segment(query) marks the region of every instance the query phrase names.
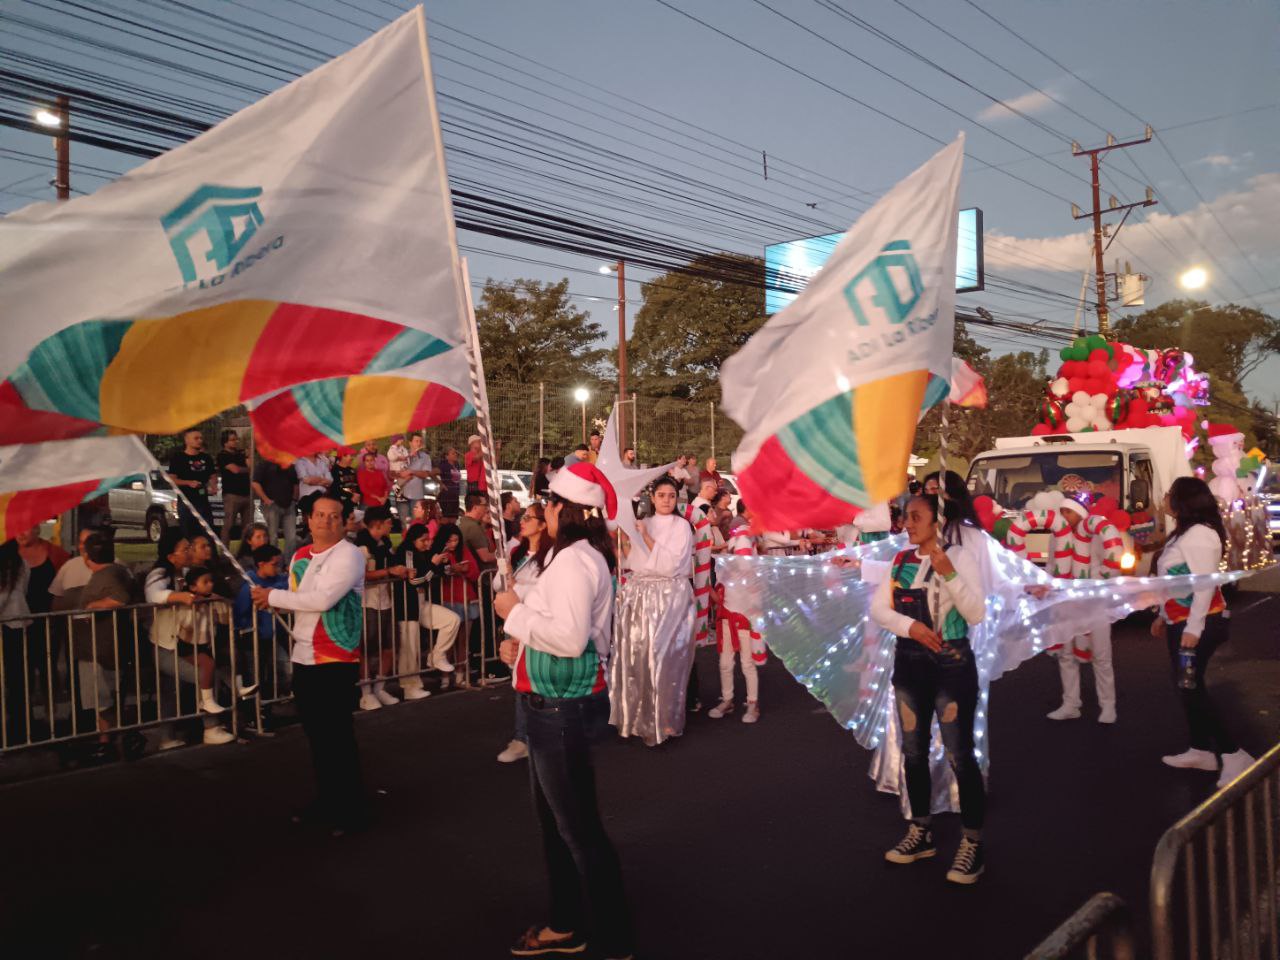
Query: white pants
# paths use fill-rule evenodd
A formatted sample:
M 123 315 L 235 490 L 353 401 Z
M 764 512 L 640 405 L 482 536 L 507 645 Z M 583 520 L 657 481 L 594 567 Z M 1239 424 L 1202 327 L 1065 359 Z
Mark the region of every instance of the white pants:
M 422 680 L 418 673 L 422 668 L 420 630 L 424 628 L 437 631 L 436 641 L 431 650 L 431 666 L 438 669 L 440 663 L 447 661 L 447 654 L 456 640 L 462 620 L 451 611 L 441 606 L 423 603 L 418 623 L 404 622 L 399 624 L 400 649 L 398 659 L 397 671 L 401 676 L 401 687 L 405 689 L 422 688 Z
M 749 630 L 738 628 L 737 635 L 739 650 L 737 654 L 745 681 L 748 702 L 756 702 L 758 698 L 758 678 L 757 667 L 752 655 L 752 640 Z M 734 670 L 735 652 L 732 644 L 727 637 L 719 656 L 721 700 L 732 700 L 734 696 Z
M 1112 659 L 1111 629 L 1109 624 L 1092 631 L 1087 637 L 1087 644 L 1092 654 L 1091 661 L 1093 668 L 1096 694 L 1100 707 L 1115 709 L 1115 680 Z M 1081 706 L 1080 661 L 1069 646 L 1056 652 L 1063 691 L 1063 705 L 1078 710 Z
M 115 706 L 115 686 L 118 678 L 116 671 L 107 669 L 92 661 L 77 660 L 80 699 L 82 709 L 104 712 Z

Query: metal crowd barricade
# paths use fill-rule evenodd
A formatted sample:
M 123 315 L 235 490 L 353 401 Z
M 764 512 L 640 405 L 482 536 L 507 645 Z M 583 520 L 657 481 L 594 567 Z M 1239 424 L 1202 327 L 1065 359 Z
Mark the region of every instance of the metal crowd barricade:
M 105 609 L 78 609 L 0 618 L 0 753 L 122 733 L 205 717 L 225 718 L 234 734 L 240 721 L 236 707 L 238 659 L 229 601 L 218 598 L 190 605 L 129 604 Z M 188 652 L 155 645 L 154 619 L 159 609 L 175 617 Z M 207 656 L 212 663 L 213 684 L 224 710 L 216 715 L 202 709 L 198 683 Z
M 1113 894 L 1103 892 L 1093 896 L 1026 956 L 1027 960 L 1135 960 L 1136 954 L 1129 908 L 1121 898 Z
M 1151 872 L 1151 915 L 1153 956 L 1158 960 L 1240 958 L 1280 958 L 1280 932 L 1277 928 L 1277 910 L 1280 906 L 1280 878 L 1277 874 L 1280 809 L 1280 747 L 1278 743 L 1246 772 L 1168 829 L 1157 845 Z

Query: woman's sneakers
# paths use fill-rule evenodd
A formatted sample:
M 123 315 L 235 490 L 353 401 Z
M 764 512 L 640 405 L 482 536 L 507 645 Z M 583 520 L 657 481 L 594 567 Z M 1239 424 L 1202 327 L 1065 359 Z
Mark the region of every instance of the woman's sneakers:
M 585 939 L 574 933 L 560 933 L 545 927 L 535 925 L 526 930 L 509 949 L 513 957 L 531 957 L 582 954 L 587 946 Z
M 1225 787 L 1251 767 L 1256 759 L 1243 750 L 1238 750 L 1233 753 L 1223 755 L 1221 762 L 1221 774 L 1216 785 L 1218 789 Z
M 907 864 L 935 856 L 937 852 L 931 830 L 923 824 L 911 823 L 905 836 L 895 847 L 885 853 L 885 861 L 897 864 Z
M 498 762 L 505 763 L 512 763 L 522 759 L 526 759 L 529 754 L 527 743 L 516 739 L 512 739 L 504 750 L 497 755 Z
M 946 879 L 951 882 L 964 885 L 974 884 L 984 871 L 984 855 L 981 841 L 962 836 L 960 844 L 951 868 L 946 875 Z
M 731 700 L 722 700 L 713 708 L 708 712 L 708 716 L 713 719 L 720 719 L 734 712 L 735 708 L 735 703 Z
M 1217 756 L 1212 752 L 1195 748 L 1191 748 L 1179 755 L 1164 756 L 1161 762 L 1172 767 L 1182 769 L 1194 769 L 1212 771 L 1218 770 L 1219 765 Z

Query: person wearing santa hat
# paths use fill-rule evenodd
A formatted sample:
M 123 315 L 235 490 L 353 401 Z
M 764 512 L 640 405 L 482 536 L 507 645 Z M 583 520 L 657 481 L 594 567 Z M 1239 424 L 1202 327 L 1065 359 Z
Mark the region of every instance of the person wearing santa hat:
M 495 596 L 493 609 L 504 619 L 507 638 L 500 646 L 501 659 L 512 667 L 515 690 L 526 721 L 532 794 L 540 822 L 551 890 L 551 909 L 545 923 L 532 925 L 511 947 L 513 957 L 582 953 L 589 936 L 599 955 L 616 960 L 632 956 L 633 934 L 619 860 L 599 813 L 590 744 L 607 730 L 610 707 L 604 671 L 610 653 L 613 623 L 615 557 L 605 519 L 616 515 L 618 497 L 609 481 L 594 465 L 584 462 L 563 468 L 551 483 L 545 518 L 553 548 L 542 575 L 531 585 L 520 584 Z
M 1112 659 L 1111 625 L 1108 617 L 1102 616 L 1088 633 L 1053 652 L 1058 661 L 1063 693 L 1061 705 L 1046 716 L 1052 720 L 1069 720 L 1081 717 L 1080 660 L 1085 659 L 1092 663 L 1096 693 L 1100 709 L 1098 723 L 1113 724 L 1117 719 L 1114 669 Z M 1107 579 L 1114 571 L 1106 565 L 1106 547 L 1102 537 L 1078 536 L 1075 541 L 1074 577 L 1081 579 Z M 1088 491 L 1078 490 L 1066 496 L 1059 507 L 1063 516 L 1071 526 L 1072 531 L 1081 533 L 1093 498 Z
M 612 709 L 610 721 L 623 737 L 638 736 L 650 747 L 683 733 L 686 717 L 686 694 L 695 651 L 693 632 L 697 612 L 689 576 L 693 566 L 694 541 L 692 525 L 677 513 L 678 483 L 668 475 L 655 481 L 652 492 L 655 515 L 636 522 L 640 538 L 630 544 L 625 581 L 618 591 L 613 655 L 610 662 L 609 686 Z

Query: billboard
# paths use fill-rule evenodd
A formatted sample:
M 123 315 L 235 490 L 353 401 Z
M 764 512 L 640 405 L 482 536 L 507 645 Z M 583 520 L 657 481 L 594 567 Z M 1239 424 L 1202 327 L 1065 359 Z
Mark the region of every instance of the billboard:
M 770 315 L 779 311 L 789 304 L 826 261 L 844 234 L 836 233 L 773 244 L 765 247 L 766 311 Z M 956 272 L 956 292 L 970 292 L 984 289 L 985 280 L 982 237 L 982 212 L 978 207 L 959 210 L 959 221 Z

